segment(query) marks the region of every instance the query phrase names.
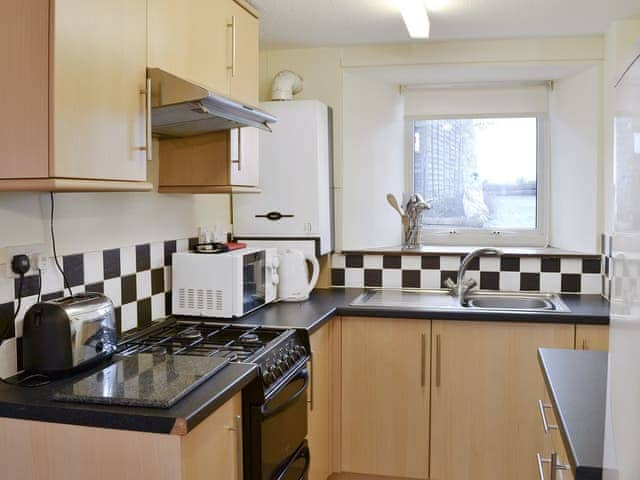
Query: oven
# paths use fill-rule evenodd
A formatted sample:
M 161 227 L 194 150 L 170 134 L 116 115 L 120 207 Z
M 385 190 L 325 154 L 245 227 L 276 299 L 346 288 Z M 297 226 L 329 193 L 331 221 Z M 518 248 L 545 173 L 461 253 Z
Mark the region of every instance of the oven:
M 309 372 L 306 365 L 308 357 L 302 358 L 289 370 L 288 374 L 261 395 L 262 385 L 249 386 L 243 393 L 244 433 L 244 479 L 249 480 L 306 480 L 310 462 L 310 452 L 306 442 L 307 428 L 307 392 L 309 385 Z

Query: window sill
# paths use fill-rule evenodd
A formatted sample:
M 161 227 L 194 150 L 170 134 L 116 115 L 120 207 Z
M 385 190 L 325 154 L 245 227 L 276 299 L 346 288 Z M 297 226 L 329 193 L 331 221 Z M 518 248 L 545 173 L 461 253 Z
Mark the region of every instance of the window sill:
M 392 246 L 388 247 L 383 247 L 345 250 L 339 253 L 345 254 L 394 255 L 466 255 L 471 251 L 479 247 L 469 246 L 423 246 L 416 248 L 404 248 L 401 246 Z M 600 253 L 588 252 L 582 252 L 560 249 L 552 247 L 500 247 L 505 255 L 524 256 L 578 257 L 599 257 Z

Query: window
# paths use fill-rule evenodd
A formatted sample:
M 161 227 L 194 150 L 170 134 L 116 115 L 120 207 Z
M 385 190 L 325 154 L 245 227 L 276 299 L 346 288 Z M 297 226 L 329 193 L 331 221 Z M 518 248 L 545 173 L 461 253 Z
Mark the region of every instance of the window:
M 428 242 L 482 244 L 546 245 L 543 203 L 544 202 L 541 149 L 543 122 L 539 116 L 518 117 L 436 118 L 411 121 L 413 154 L 412 170 L 413 190 L 432 202 L 432 209 L 423 213 L 423 238 Z

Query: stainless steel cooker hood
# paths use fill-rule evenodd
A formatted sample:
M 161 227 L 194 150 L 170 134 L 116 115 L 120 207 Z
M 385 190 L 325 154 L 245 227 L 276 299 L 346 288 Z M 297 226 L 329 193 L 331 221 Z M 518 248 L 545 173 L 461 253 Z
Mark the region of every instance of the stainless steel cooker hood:
M 183 79 L 161 69 L 155 68 L 148 68 L 147 74 L 151 84 L 151 121 L 153 134 L 162 137 L 185 137 L 241 127 L 254 127 L 269 131 L 269 123 L 276 122 L 276 118 L 269 114 L 255 107 L 241 103 L 219 94 L 212 92 L 200 85 Z

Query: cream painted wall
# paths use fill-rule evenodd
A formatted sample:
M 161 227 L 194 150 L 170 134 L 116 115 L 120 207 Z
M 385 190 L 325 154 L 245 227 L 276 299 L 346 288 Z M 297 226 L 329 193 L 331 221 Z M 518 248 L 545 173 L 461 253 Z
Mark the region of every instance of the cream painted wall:
M 364 205 L 360 211 L 352 206 L 361 204 L 350 195 L 364 190 L 372 178 L 352 174 L 351 162 L 356 162 L 357 168 L 363 167 L 352 155 L 366 138 L 361 135 L 352 140 L 346 124 L 347 116 L 367 121 L 365 110 L 346 112 L 354 105 L 364 106 L 357 98 L 348 98 L 359 93 L 357 89 L 345 87 L 345 81 L 356 83 L 355 75 L 382 69 L 410 68 L 428 65 L 493 66 L 525 65 L 531 68 L 556 64 L 579 65 L 602 62 L 605 43 L 600 35 L 587 37 L 435 42 L 409 43 L 394 45 L 335 48 L 286 49 L 262 50 L 260 56 L 260 95 L 262 100 L 269 100 L 272 77 L 283 69 L 293 70 L 305 78 L 305 88 L 299 98 L 316 98 L 333 107 L 335 120 L 335 151 L 334 174 L 336 209 L 336 249 L 361 248 L 371 243 L 366 230 L 358 234 L 354 226 L 363 218 L 381 213 Z M 397 221 L 384 210 L 379 229 L 385 221 L 389 222 L 386 228 L 395 235 L 399 232 Z M 384 199 L 386 184 L 369 184 L 372 199 Z M 399 159 L 397 166 L 386 162 L 387 174 L 392 176 L 404 170 L 404 159 Z M 369 98 L 373 104 L 377 101 L 376 96 Z M 369 93 L 362 92 L 363 99 Z M 382 241 L 381 235 L 376 241 Z
M 600 181 L 602 124 L 602 67 L 598 66 L 568 78 L 556 81 L 554 90 L 549 94 L 550 164 L 549 180 L 551 205 L 550 216 L 550 240 L 553 247 L 590 253 L 599 253 L 599 235 L 602 231 L 600 209 L 602 198 Z
M 389 191 L 401 199 L 405 189 L 404 150 L 404 137 L 405 127 L 403 98 L 398 87 L 371 78 L 367 73 L 345 72 L 343 78 L 343 110 L 344 114 L 343 169 L 342 214 L 345 220 L 342 226 L 342 248 L 346 250 L 401 244 L 401 229 L 400 216 L 387 204 L 386 195 Z
M 203 224 L 229 224 L 229 202 L 226 195 L 171 195 L 152 193 L 67 193 L 55 195 L 56 208 L 55 219 L 57 249 L 59 255 L 84 252 L 162 240 L 185 238 L 195 235 L 197 226 Z M 49 218 L 49 194 L 25 193 L 0 193 L 0 247 L 38 243 L 45 243 L 50 249 Z M 157 159 L 149 164 L 149 178 L 157 185 Z
M 604 232 L 611 233 L 613 229 L 614 195 L 613 171 L 614 165 L 613 153 L 614 149 L 613 140 L 614 99 L 615 91 L 614 85 L 625 67 L 629 64 L 634 53 L 640 53 L 640 19 L 630 19 L 614 22 L 605 36 L 604 86 L 603 153 L 603 163 L 601 175 L 603 184 L 603 206 Z

